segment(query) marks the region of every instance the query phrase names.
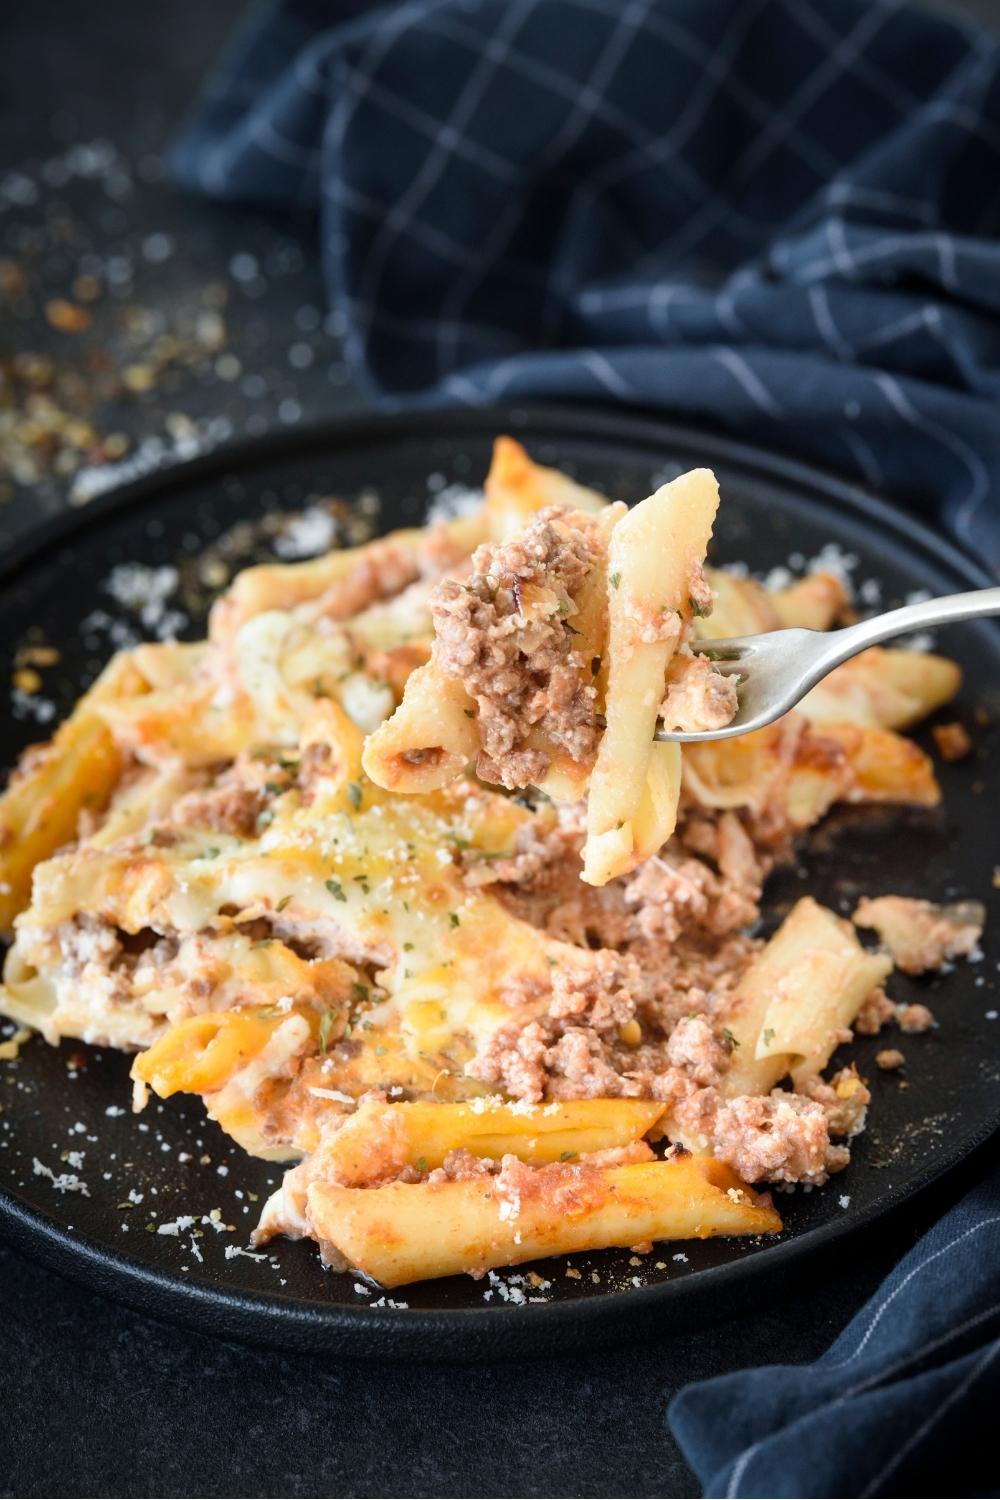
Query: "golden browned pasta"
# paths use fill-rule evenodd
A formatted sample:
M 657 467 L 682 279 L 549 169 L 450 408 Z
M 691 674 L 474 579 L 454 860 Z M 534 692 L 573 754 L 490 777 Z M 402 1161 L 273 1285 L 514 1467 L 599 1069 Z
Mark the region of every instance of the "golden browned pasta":
M 848 597 L 843 582 L 834 574 L 820 571 L 811 574 L 771 594 L 770 599 L 779 624 L 784 627 L 797 627 L 823 631 L 830 629 L 847 605 Z
M 497 1159 L 512 1154 L 531 1165 L 543 1165 L 629 1145 L 645 1136 L 663 1115 L 665 1106 L 655 1101 L 631 1099 L 587 1099 L 532 1106 L 511 1106 L 494 1099 L 477 1099 L 467 1103 L 414 1102 L 397 1104 L 365 1101 L 330 1141 L 324 1152 L 324 1170 L 344 1186 L 364 1186 L 421 1163 L 420 1171 L 441 1167 L 451 1152 L 465 1150 L 476 1156 Z
M 588 513 L 599 513 L 608 502 L 602 495 L 577 483 L 557 470 L 537 464 L 529 456 L 521 444 L 509 437 L 501 436 L 495 442 L 492 463 L 485 482 L 485 511 L 490 538 L 498 541 L 509 535 L 540 510 L 553 505 L 562 505 Z
M 345 1261 L 389 1288 L 415 1281 L 521 1263 L 546 1256 L 650 1241 L 778 1232 L 782 1222 L 769 1200 L 756 1195 L 727 1168 L 706 1157 L 686 1156 L 676 1160 L 616 1167 L 557 1165 L 540 1169 L 534 1182 L 519 1177 L 521 1192 L 504 1195 L 490 1179 L 426 1184 L 391 1183 L 378 1189 L 351 1189 L 317 1182 L 308 1192 L 308 1208 L 315 1235 L 338 1251 Z
M 957 664 L 933 654 L 906 650 L 873 647 L 837 668 L 802 700 L 797 709 L 815 724 L 852 724 L 862 728 L 899 730 L 909 727 L 952 699 L 961 687 L 961 672 Z
M 723 569 L 706 567 L 705 575 L 714 595 L 713 609 L 708 616 L 696 618 L 694 625 L 694 634 L 701 639 L 721 639 L 765 632 L 778 628 L 782 622 L 775 607 L 774 596 L 768 593 L 763 586 L 750 577 L 738 577 Z
M 34 867 L 76 836 L 78 821 L 83 811 L 102 811 L 122 770 L 122 756 L 105 724 L 101 708 L 114 701 L 126 701 L 146 692 L 147 683 L 129 652 L 116 655 L 48 745 L 29 752 L 0 802 L 0 932 L 9 933 L 15 915 L 26 905 Z

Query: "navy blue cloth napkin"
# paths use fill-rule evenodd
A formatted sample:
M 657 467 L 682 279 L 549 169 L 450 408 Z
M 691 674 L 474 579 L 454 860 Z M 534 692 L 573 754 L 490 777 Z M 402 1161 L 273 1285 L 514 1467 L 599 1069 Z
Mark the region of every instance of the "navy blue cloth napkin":
M 906 1256 L 822 1358 L 808 1366 L 775 1366 L 735 1372 L 684 1389 L 670 1405 L 670 1425 L 709 1496 L 846 1496 L 996 1494 L 1000 1486 L 993 1448 L 1000 1402 L 1000 1171 L 995 1172 L 962 1200 Z M 984 1488 L 968 1488 L 972 1471 L 988 1476 Z
M 693 415 L 758 442 L 820 462 L 939 518 L 979 553 L 1000 567 L 1000 43 L 980 30 L 887 0 L 344 0 L 272 0 L 252 7 L 175 150 L 175 172 L 186 185 L 220 198 L 316 208 L 331 305 L 357 372 L 374 396 L 480 403 L 531 396 L 603 399 Z

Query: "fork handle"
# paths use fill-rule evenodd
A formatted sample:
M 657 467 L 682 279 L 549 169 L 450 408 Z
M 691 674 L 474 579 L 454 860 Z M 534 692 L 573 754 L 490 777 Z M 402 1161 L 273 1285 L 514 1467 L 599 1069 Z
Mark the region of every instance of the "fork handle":
M 942 626 L 951 623 L 974 618 L 1000 615 L 1000 586 L 994 586 L 909 604 L 848 627 L 829 633 L 830 652 L 825 654 L 832 665 L 847 660 L 867 648 L 911 631 Z

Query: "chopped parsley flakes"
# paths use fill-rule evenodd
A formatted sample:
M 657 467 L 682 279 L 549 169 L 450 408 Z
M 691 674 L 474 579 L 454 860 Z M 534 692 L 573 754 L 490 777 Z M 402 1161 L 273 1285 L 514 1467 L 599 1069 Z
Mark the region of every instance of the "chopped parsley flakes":
M 325 1055 L 328 1049 L 330 1035 L 335 1019 L 335 1012 L 331 1010 L 326 1010 L 320 1019 L 318 1031 L 319 1054 Z

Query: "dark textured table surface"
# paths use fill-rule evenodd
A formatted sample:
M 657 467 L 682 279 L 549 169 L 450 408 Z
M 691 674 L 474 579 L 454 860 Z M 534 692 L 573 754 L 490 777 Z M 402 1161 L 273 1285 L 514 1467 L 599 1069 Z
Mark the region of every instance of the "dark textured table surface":
M 134 473 L 241 435 L 358 408 L 361 403 L 324 312 L 319 272 L 309 250 L 309 228 L 181 199 L 163 183 L 163 144 L 241 6 L 237 0 L 174 0 L 157 8 L 107 0 L 97 7 L 33 0 L 0 20 L 0 362 L 15 404 L 0 410 L 0 547 L 64 505 L 84 503 L 110 476 Z M 975 1176 L 973 1164 L 864 1240 L 812 1261 L 694 1330 L 652 1326 L 648 1341 L 619 1351 L 530 1364 L 469 1368 L 376 1367 L 244 1349 L 154 1323 L 71 1285 L 0 1246 L 0 1490 L 13 1495 L 689 1495 L 697 1489 L 665 1426 L 666 1402 L 687 1381 L 762 1360 L 800 1363 L 820 1353 L 912 1241 Z M 967 0 L 961 9 L 990 18 L 994 0 Z

